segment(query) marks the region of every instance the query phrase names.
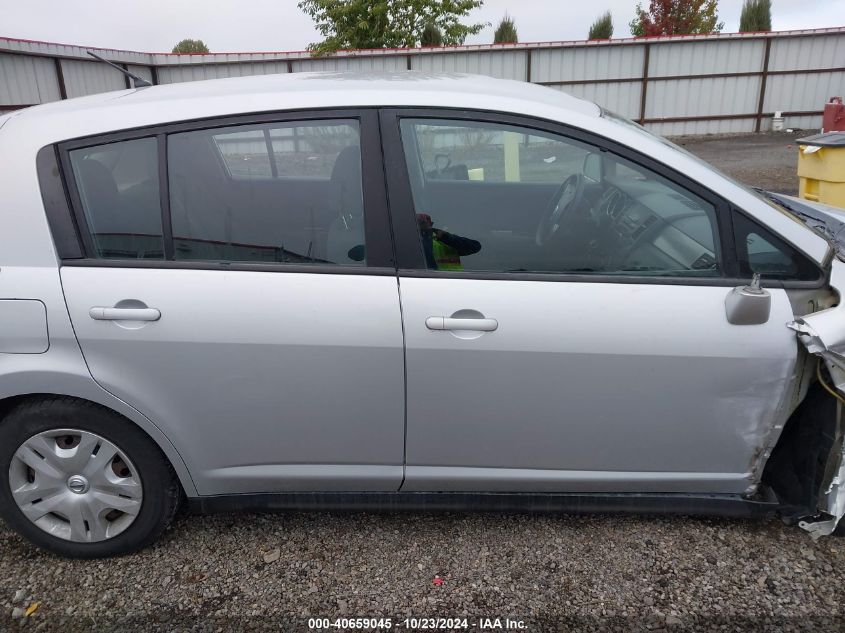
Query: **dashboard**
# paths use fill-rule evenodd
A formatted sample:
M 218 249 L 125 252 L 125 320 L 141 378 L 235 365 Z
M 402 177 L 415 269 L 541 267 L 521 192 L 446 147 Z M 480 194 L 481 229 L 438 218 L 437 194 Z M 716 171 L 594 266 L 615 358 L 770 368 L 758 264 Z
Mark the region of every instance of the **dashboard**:
M 594 209 L 596 223 L 605 227 L 605 240 L 620 261 L 615 262 L 620 270 L 635 271 L 696 271 L 718 273 L 714 234 L 714 222 L 706 209 L 695 200 L 661 184 L 625 181 L 626 190 L 606 181 Z

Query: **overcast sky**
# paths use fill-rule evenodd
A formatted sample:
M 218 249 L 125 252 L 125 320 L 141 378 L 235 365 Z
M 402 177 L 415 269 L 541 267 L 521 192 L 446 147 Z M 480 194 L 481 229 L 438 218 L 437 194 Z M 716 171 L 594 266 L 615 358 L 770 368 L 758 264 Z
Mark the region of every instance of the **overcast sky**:
M 0 36 L 152 52 L 168 52 L 178 40 L 188 37 L 203 39 L 213 52 L 302 50 L 309 42 L 320 40 L 310 21 L 297 7 L 296 0 L 0 0 Z M 496 24 L 507 11 L 515 21 L 521 42 L 584 39 L 593 20 L 606 9 L 612 10 L 616 37 L 630 37 L 628 23 L 633 16 L 636 0 L 599 0 L 592 2 L 577 0 L 486 0 L 483 7 L 473 12 L 467 20 Z M 845 0 L 773 0 L 773 29 L 780 30 L 845 26 Z M 720 0 L 719 13 L 727 32 L 737 31 L 742 0 Z M 466 43 L 491 43 L 493 27 L 488 27 Z

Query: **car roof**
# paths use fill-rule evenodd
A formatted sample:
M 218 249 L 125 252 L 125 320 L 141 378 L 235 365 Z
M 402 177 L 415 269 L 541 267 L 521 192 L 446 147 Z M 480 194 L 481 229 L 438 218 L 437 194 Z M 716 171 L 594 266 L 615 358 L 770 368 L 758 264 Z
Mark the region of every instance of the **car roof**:
M 171 108 L 176 105 L 183 107 L 211 100 L 228 102 L 228 113 L 255 112 L 257 108 L 287 109 L 295 103 L 297 109 L 377 105 L 394 106 L 464 107 L 499 110 L 503 102 L 519 101 L 552 107 L 578 115 L 600 117 L 600 108 L 596 105 L 559 91 L 520 81 L 497 79 L 485 76 L 456 73 L 433 73 L 416 71 L 374 72 L 339 71 L 294 73 L 238 77 L 161 85 L 105 93 L 50 103 L 28 109 L 22 113 L 24 119 L 97 110 L 104 108 L 142 105 L 148 108 L 159 106 L 170 109 L 172 120 L 178 120 L 179 111 Z

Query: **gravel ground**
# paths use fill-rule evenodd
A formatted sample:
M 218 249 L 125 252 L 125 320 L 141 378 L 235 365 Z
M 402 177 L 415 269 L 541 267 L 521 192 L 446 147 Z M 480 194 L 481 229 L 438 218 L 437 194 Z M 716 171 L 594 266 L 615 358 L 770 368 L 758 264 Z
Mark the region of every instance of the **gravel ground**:
M 545 516 L 485 514 L 290 514 L 181 516 L 157 545 L 131 556 L 102 561 L 68 561 L 40 552 L 0 525 L 0 630 L 88 631 L 275 630 L 308 631 L 308 617 L 378 617 L 399 620 L 405 617 L 467 617 L 470 630 L 501 630 L 485 624 L 480 618 L 512 618 L 529 631 L 649 630 L 732 631 L 845 630 L 845 539 L 828 538 L 814 544 L 802 530 L 773 521 L 611 516 Z M 789 136 L 680 139 L 689 149 L 752 185 L 793 192 L 795 151 Z M 30 617 L 20 617 L 24 609 L 38 603 Z
M 679 137 L 672 140 L 698 156 L 716 166 L 729 175 L 746 184 L 789 195 L 797 195 L 798 190 L 797 163 L 798 146 L 794 143 L 796 139 L 817 133 L 817 131 L 798 131 L 793 133 L 770 133 L 755 135 L 687 137 Z
M 829 538 L 814 544 L 804 532 L 780 523 L 715 519 L 474 514 L 345 515 L 321 514 L 182 516 L 160 542 L 142 553 L 105 561 L 66 561 L 37 551 L 5 529 L 0 532 L 0 600 L 7 612 L 22 604 L 41 603 L 25 627 L 36 630 L 84 631 L 99 626 L 103 630 L 307 630 L 307 617 L 471 617 L 470 623 L 482 617 L 521 618 L 529 631 L 552 630 L 841 630 L 843 612 L 842 587 L 845 582 L 845 540 Z

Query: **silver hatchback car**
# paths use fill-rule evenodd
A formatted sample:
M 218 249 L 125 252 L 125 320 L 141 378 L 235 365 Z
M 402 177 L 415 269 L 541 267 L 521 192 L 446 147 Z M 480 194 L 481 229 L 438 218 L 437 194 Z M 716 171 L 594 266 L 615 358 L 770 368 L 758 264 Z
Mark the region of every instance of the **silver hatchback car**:
M 552 89 L 478 76 L 412 74 L 315 74 L 255 77 L 133 89 L 40 106 L 0 118 L 0 210 L 5 228 L 0 237 L 0 513 L 8 524 L 37 545 L 69 557 L 98 557 L 130 551 L 152 543 L 184 503 L 196 511 L 266 508 L 459 509 L 668 512 L 752 516 L 779 514 L 817 536 L 832 533 L 845 510 L 842 409 L 845 366 L 843 215 L 835 209 L 749 189 L 631 122 Z

